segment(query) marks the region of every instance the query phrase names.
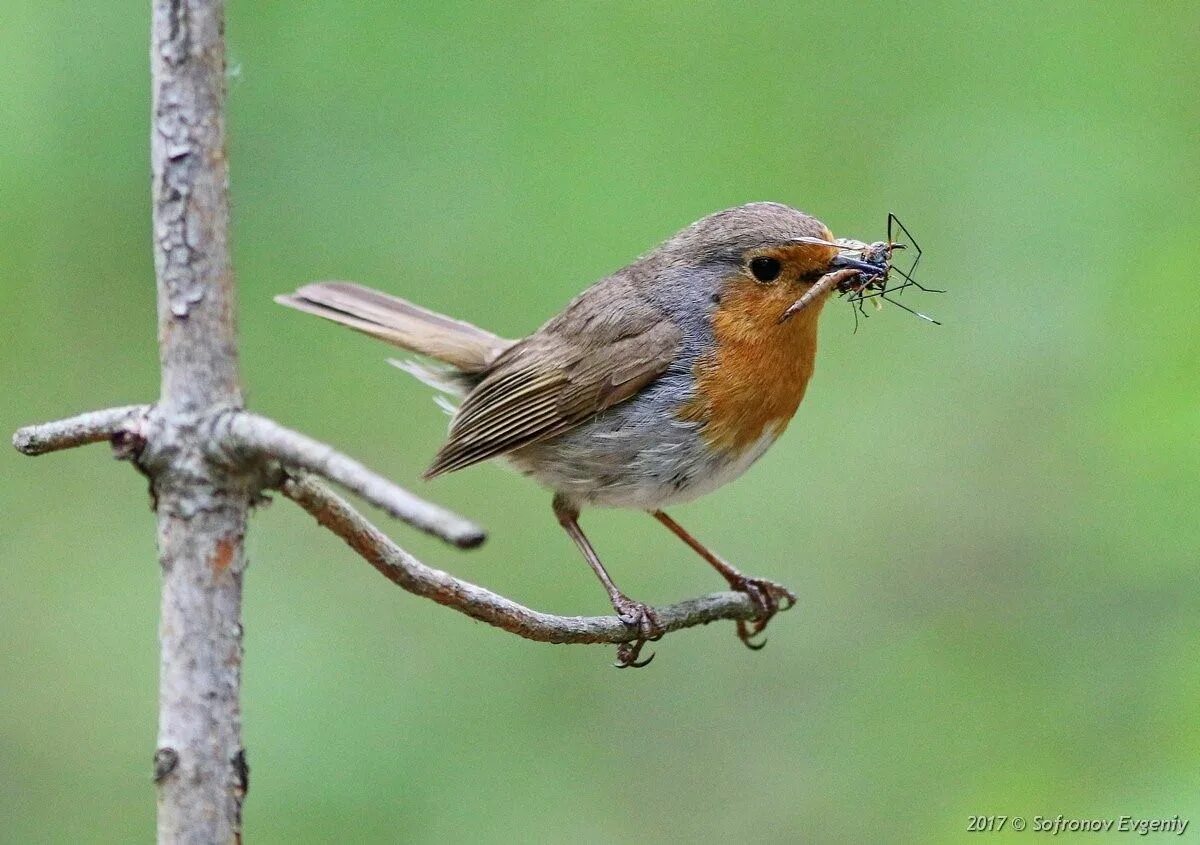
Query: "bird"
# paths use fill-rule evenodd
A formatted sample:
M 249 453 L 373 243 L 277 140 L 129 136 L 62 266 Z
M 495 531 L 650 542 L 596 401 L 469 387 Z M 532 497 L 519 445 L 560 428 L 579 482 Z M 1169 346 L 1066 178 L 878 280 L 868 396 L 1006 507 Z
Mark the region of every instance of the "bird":
M 745 575 L 686 531 L 663 509 L 701 497 L 742 475 L 783 433 L 800 405 L 814 371 L 819 313 L 833 290 L 857 290 L 886 272 L 886 266 L 862 259 L 864 243 L 835 238 L 825 223 L 781 202 L 755 202 L 709 214 L 686 227 L 632 263 L 592 284 L 537 330 L 522 339 L 508 339 L 389 294 L 349 282 L 313 282 L 275 299 L 278 303 L 341 324 L 419 355 L 424 359 L 392 362 L 444 394 L 452 414 L 447 437 L 423 476 L 428 479 L 500 458 L 551 491 L 553 513 L 604 587 L 616 614 L 637 636 L 618 651 L 618 666 L 643 666 L 653 657 L 638 660 L 643 644 L 661 638 L 663 629 L 652 607 L 629 597 L 617 587 L 579 523 L 582 508 L 609 507 L 645 510 L 715 568 L 732 589 L 748 594 L 757 612 L 754 620 L 736 622 L 738 637 L 750 648 L 775 613 L 796 603 L 795 594 L 775 581 Z

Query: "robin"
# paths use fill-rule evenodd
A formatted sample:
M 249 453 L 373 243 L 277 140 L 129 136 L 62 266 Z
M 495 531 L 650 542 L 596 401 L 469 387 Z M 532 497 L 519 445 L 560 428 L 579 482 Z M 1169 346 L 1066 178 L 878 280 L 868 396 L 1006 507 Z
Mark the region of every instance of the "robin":
M 886 273 L 886 264 L 863 260 L 865 243 L 839 241 L 821 221 L 784 204 L 760 202 L 720 211 L 695 222 L 635 262 L 590 286 L 536 332 L 521 340 L 507 339 L 384 293 L 346 282 L 315 282 L 275 301 L 339 323 L 438 362 L 391 362 L 457 400 L 447 438 L 423 477 L 429 479 L 499 456 L 552 491 L 554 514 L 602 583 L 618 616 L 638 632 L 637 640 L 619 653 L 620 666 L 638 666 L 641 647 L 664 633 L 652 608 L 625 595 L 615 584 L 579 525 L 580 508 L 591 505 L 644 509 L 713 566 L 734 590 L 747 592 L 759 613 L 752 623 L 738 621 L 738 635 L 749 647 L 774 614 L 796 602 L 794 595 L 778 583 L 744 575 L 688 533 L 662 509 L 701 496 L 742 475 L 784 431 L 803 398 L 815 364 L 818 314 L 832 290 L 861 289 Z

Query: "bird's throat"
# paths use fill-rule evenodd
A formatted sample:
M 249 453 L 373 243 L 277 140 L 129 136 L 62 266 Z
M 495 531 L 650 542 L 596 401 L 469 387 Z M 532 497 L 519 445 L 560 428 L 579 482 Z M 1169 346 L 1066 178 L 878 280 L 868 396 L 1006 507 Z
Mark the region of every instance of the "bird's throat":
M 827 297 L 823 297 L 781 325 L 777 318 L 796 298 L 795 290 L 785 285 L 772 286 L 738 285 L 723 296 L 721 306 L 713 313 L 714 348 L 697 359 L 695 395 L 680 410 L 681 419 L 703 423 L 702 437 L 714 448 L 740 452 L 760 441 L 764 435 L 777 436 L 786 428 L 801 401 L 814 368 L 819 314 Z

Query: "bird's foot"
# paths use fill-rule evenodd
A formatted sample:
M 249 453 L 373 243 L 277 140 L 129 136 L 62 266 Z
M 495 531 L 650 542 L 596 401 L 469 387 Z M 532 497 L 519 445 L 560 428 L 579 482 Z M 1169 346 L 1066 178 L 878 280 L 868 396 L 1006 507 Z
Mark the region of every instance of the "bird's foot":
M 617 652 L 617 661 L 614 665 L 618 668 L 640 668 L 649 664 L 654 658 L 654 652 L 644 660 L 637 660 L 645 643 L 659 640 L 665 634 L 665 630 L 652 609 L 647 605 L 630 599 L 622 594 L 613 600 L 613 605 L 621 621 L 638 632 L 638 638 L 632 641 L 619 644 Z
M 756 608 L 756 616 L 750 620 L 737 620 L 737 635 L 744 645 L 753 650 L 759 650 L 767 644 L 765 639 L 758 643 L 751 641 L 763 632 L 774 615 L 780 611 L 790 609 L 796 602 L 796 596 L 788 588 L 766 579 L 754 578 L 739 575 L 729 579 L 730 589 L 747 594 Z

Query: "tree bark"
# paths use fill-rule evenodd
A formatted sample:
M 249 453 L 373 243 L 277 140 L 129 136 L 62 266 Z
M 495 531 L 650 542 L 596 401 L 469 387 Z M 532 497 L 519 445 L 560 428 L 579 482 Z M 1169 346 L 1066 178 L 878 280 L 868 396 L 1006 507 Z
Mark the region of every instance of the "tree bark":
M 158 798 L 158 840 L 173 843 L 222 843 L 240 840 L 242 803 L 248 780 L 241 734 L 240 693 L 242 658 L 242 578 L 245 566 L 243 543 L 253 484 L 244 471 L 210 460 L 202 448 L 205 427 L 218 409 L 242 407 L 237 358 L 233 278 L 229 249 L 228 173 L 224 123 L 225 67 L 223 0 L 154 0 L 151 32 L 152 106 L 151 146 L 154 254 L 158 297 L 158 333 L 162 379 L 160 401 L 151 412 L 159 435 L 143 449 L 138 462 L 150 477 L 158 518 L 157 541 L 162 572 L 160 714 L 155 770 Z

